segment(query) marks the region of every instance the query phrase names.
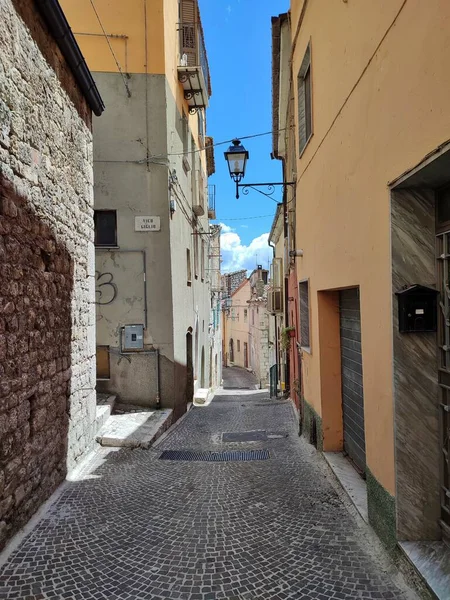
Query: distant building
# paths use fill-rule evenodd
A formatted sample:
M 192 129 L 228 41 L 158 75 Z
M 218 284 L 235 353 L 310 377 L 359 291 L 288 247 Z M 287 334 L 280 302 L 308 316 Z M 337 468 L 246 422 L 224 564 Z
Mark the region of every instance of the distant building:
M 268 271 L 259 267 L 252 272 L 250 277 L 242 279 L 240 284 L 233 290 L 230 297 L 224 300 L 224 338 L 226 350 L 226 361 L 225 366 L 238 366 L 252 371 L 261 383 L 262 387 L 266 386 L 268 382 L 269 356 L 268 335 L 267 292 Z M 234 274 L 234 285 L 240 276 Z
M 92 112 L 101 115 L 103 103 L 57 1 L 37 2 L 13 0 L 1 0 L 0 37 L 0 448 L 0 548 L 24 524 L 64 479 L 67 474 L 93 446 L 96 429 L 93 207 Z

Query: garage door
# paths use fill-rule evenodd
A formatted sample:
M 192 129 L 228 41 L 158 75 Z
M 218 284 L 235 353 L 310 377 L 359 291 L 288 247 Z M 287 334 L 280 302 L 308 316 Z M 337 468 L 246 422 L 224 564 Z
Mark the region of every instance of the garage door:
M 341 364 L 343 415 L 344 450 L 360 470 L 364 473 L 366 464 L 365 449 L 364 410 L 363 395 L 362 353 L 361 346 L 361 327 L 359 293 L 359 288 L 340 291 L 340 327 L 341 349 Z

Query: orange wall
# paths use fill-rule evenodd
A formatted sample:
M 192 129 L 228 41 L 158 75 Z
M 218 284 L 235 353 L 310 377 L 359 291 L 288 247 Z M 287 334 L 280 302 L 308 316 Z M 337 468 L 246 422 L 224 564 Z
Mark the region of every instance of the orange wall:
M 393 26 L 393 22 L 403 0 L 347 1 L 314 0 L 309 2 L 295 48 L 293 63 L 293 76 L 295 81 L 307 44 L 311 40 L 313 104 L 313 136 L 297 165 L 297 246 L 304 249 L 304 257 L 297 260 L 298 279 L 310 278 L 311 326 L 311 354 L 303 353 L 305 398 L 321 414 L 325 386 L 321 385 L 318 316 L 318 291 L 360 285 L 361 294 L 362 334 L 367 462 L 373 474 L 390 493 L 394 494 L 391 280 L 390 237 L 390 198 L 388 183 L 421 160 L 424 156 L 450 137 L 450 127 L 448 62 L 450 57 L 450 4 L 445 0 L 408 0 Z M 298 16 L 304 0 L 292 0 L 292 17 Z M 369 62 L 384 35 L 384 39 L 373 60 Z M 295 37 L 296 25 L 293 21 L 291 34 Z
M 163 10 L 164 0 L 96 0 L 95 6 L 103 27 L 108 35 L 126 36 L 126 38 L 108 38 L 123 72 L 161 74 L 165 73 Z M 92 6 L 89 0 L 61 0 L 61 4 L 83 54 L 91 71 L 96 72 L 118 72 L 117 66 Z
M 198 147 L 198 115 L 189 115 L 182 88 L 178 81 L 177 69 L 179 56 L 178 7 L 178 0 L 101 0 L 96 0 L 95 6 L 106 34 L 121 37 L 108 37 L 111 47 L 123 73 L 138 74 L 166 74 L 168 85 L 175 99 L 180 115 L 183 111 L 188 116 L 190 129 Z M 118 68 L 93 8 L 89 0 L 61 0 L 62 7 L 88 65 L 92 72 L 102 72 L 119 73 Z M 204 173 L 206 173 L 206 159 L 204 151 L 199 153 Z

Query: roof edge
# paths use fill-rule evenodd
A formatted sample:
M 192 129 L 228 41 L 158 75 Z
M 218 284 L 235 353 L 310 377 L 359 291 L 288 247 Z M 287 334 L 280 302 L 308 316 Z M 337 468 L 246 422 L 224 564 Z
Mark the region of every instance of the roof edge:
M 91 73 L 85 61 L 80 49 L 58 0 L 36 0 L 36 4 L 44 19 L 48 27 L 51 34 L 57 43 L 90 107 L 96 116 L 100 116 L 103 112 L 105 108 L 103 101 L 97 88 Z

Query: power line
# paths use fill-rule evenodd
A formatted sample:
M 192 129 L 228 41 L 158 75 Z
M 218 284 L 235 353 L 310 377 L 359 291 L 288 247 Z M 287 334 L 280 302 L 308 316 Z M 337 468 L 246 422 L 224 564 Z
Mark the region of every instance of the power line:
M 231 143 L 235 138 L 207 145 L 204 149 L 199 148 L 191 151 L 196 153 L 201 152 L 210 148 Z M 259 133 L 245 136 L 241 136 L 237 139 L 241 140 L 250 139 L 269 135 L 272 135 L 273 131 L 269 131 L 267 132 Z M 186 152 L 179 152 L 175 153 L 170 153 L 163 155 L 153 155 L 149 158 L 159 158 L 173 156 L 182 156 L 186 154 Z M 277 131 L 283 131 L 294 128 L 294 125 L 289 127 L 280 129 Z M 143 160 L 138 162 L 144 162 Z
M 131 93 L 119 63 L 113 50 L 108 36 L 105 30 L 101 20 L 94 4 L 93 0 L 89 0 L 91 4 L 103 33 L 115 62 L 119 72 L 122 78 L 128 97 L 131 97 Z
M 275 215 L 271 214 L 267 214 L 269 215 L 263 215 L 250 217 L 240 218 L 234 218 L 220 217 L 222 218 L 218 221 L 220 222 L 225 220 L 230 221 L 236 221 L 247 220 L 263 218 L 269 217 L 273 217 Z

